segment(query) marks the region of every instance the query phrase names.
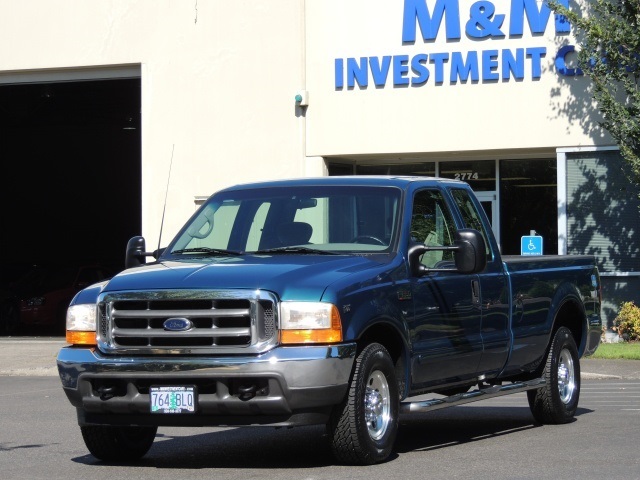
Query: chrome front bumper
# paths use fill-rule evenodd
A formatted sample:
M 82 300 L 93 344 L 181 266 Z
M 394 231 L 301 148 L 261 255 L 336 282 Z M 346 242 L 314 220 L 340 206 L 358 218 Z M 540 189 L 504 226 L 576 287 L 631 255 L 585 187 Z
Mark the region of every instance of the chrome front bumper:
M 332 406 L 341 402 L 346 394 L 356 351 L 356 343 L 333 346 L 278 347 L 261 355 L 243 357 L 149 356 L 107 356 L 93 348 L 66 347 L 61 350 L 57 359 L 58 368 L 63 387 L 70 401 L 78 410 L 79 424 L 132 425 L 298 425 L 324 423 Z M 153 385 L 195 385 L 198 392 L 198 409 L 195 415 L 150 414 L 149 387 Z

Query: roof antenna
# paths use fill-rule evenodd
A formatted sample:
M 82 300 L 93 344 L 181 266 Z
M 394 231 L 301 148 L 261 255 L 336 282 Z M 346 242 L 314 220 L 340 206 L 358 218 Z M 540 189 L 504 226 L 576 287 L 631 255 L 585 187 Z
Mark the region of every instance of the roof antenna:
M 164 203 L 162 216 L 159 236 L 158 245 L 158 251 L 160 251 L 162 234 L 164 221 L 166 208 L 168 193 L 170 179 L 172 167 L 173 157 L 175 145 L 174 143 L 172 146 L 172 152 L 171 156 L 169 172 L 168 177 Z

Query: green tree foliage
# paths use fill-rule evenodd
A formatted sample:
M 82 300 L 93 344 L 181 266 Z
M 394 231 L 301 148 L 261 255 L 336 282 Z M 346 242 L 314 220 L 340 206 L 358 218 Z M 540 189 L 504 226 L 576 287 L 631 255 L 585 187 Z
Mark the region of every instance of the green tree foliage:
M 581 0 L 582 11 L 569 10 L 561 5 L 555 0 L 549 0 L 550 7 L 555 11 L 566 16 L 569 20 L 579 45 L 578 62 L 582 71 L 592 79 L 594 85 L 593 94 L 604 120 L 601 124 L 618 143 L 622 156 L 631 166 L 633 183 L 640 186 L 640 0 Z
M 636 341 L 640 340 L 640 307 L 636 306 L 633 302 L 623 302 L 617 317 L 614 320 L 613 330 L 618 332 L 618 334 L 626 340 Z

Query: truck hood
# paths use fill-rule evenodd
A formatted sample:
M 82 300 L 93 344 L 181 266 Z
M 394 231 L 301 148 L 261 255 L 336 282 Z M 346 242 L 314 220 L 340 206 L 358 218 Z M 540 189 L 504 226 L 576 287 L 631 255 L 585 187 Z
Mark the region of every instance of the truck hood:
M 264 256 L 245 255 L 240 257 L 222 257 L 160 262 L 126 270 L 109 281 L 102 291 L 107 292 L 142 290 L 183 289 L 259 289 L 274 292 L 283 300 L 293 300 L 316 301 L 320 300 L 326 288 L 333 283 L 355 273 L 376 269 L 389 262 L 392 257 L 384 255 L 366 256 L 290 255 Z

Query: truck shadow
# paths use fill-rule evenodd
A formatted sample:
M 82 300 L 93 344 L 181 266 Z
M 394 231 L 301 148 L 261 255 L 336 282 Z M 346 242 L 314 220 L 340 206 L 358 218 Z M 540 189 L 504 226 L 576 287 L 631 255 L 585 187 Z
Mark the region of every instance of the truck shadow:
M 258 469 L 308 469 L 335 465 L 323 426 L 315 426 L 290 429 L 258 428 L 239 428 L 217 429 L 202 434 L 188 435 L 194 430 L 161 428 L 149 453 L 139 462 L 100 462 L 90 455 L 73 458 L 74 462 L 87 465 L 126 465 L 132 467 L 203 469 L 253 468 Z M 402 417 L 394 451 L 388 461 L 392 462 L 402 453 L 437 450 L 537 428 L 528 407 L 472 407 L 464 407 Z M 577 416 L 592 412 L 586 409 L 579 409 Z
M 221 429 L 207 428 L 208 433 L 198 433 L 206 430 L 181 428 L 160 428 L 152 448 L 142 460 L 135 462 L 100 462 L 90 455 L 74 458 L 74 462 L 91 465 L 126 465 L 130 467 L 143 467 L 181 469 L 203 469 L 256 468 L 261 469 L 280 468 L 287 469 L 323 467 L 333 465 L 329 446 L 326 439 L 324 426 L 289 428 L 276 429 L 271 427 L 248 427 Z
M 423 414 L 417 414 L 401 419 L 401 426 L 394 451 L 400 453 L 435 450 L 515 433 L 541 427 L 533 418 L 528 407 L 474 407 L 466 406 L 462 408 L 449 409 Z M 592 412 L 591 410 L 579 408 L 575 417 Z

